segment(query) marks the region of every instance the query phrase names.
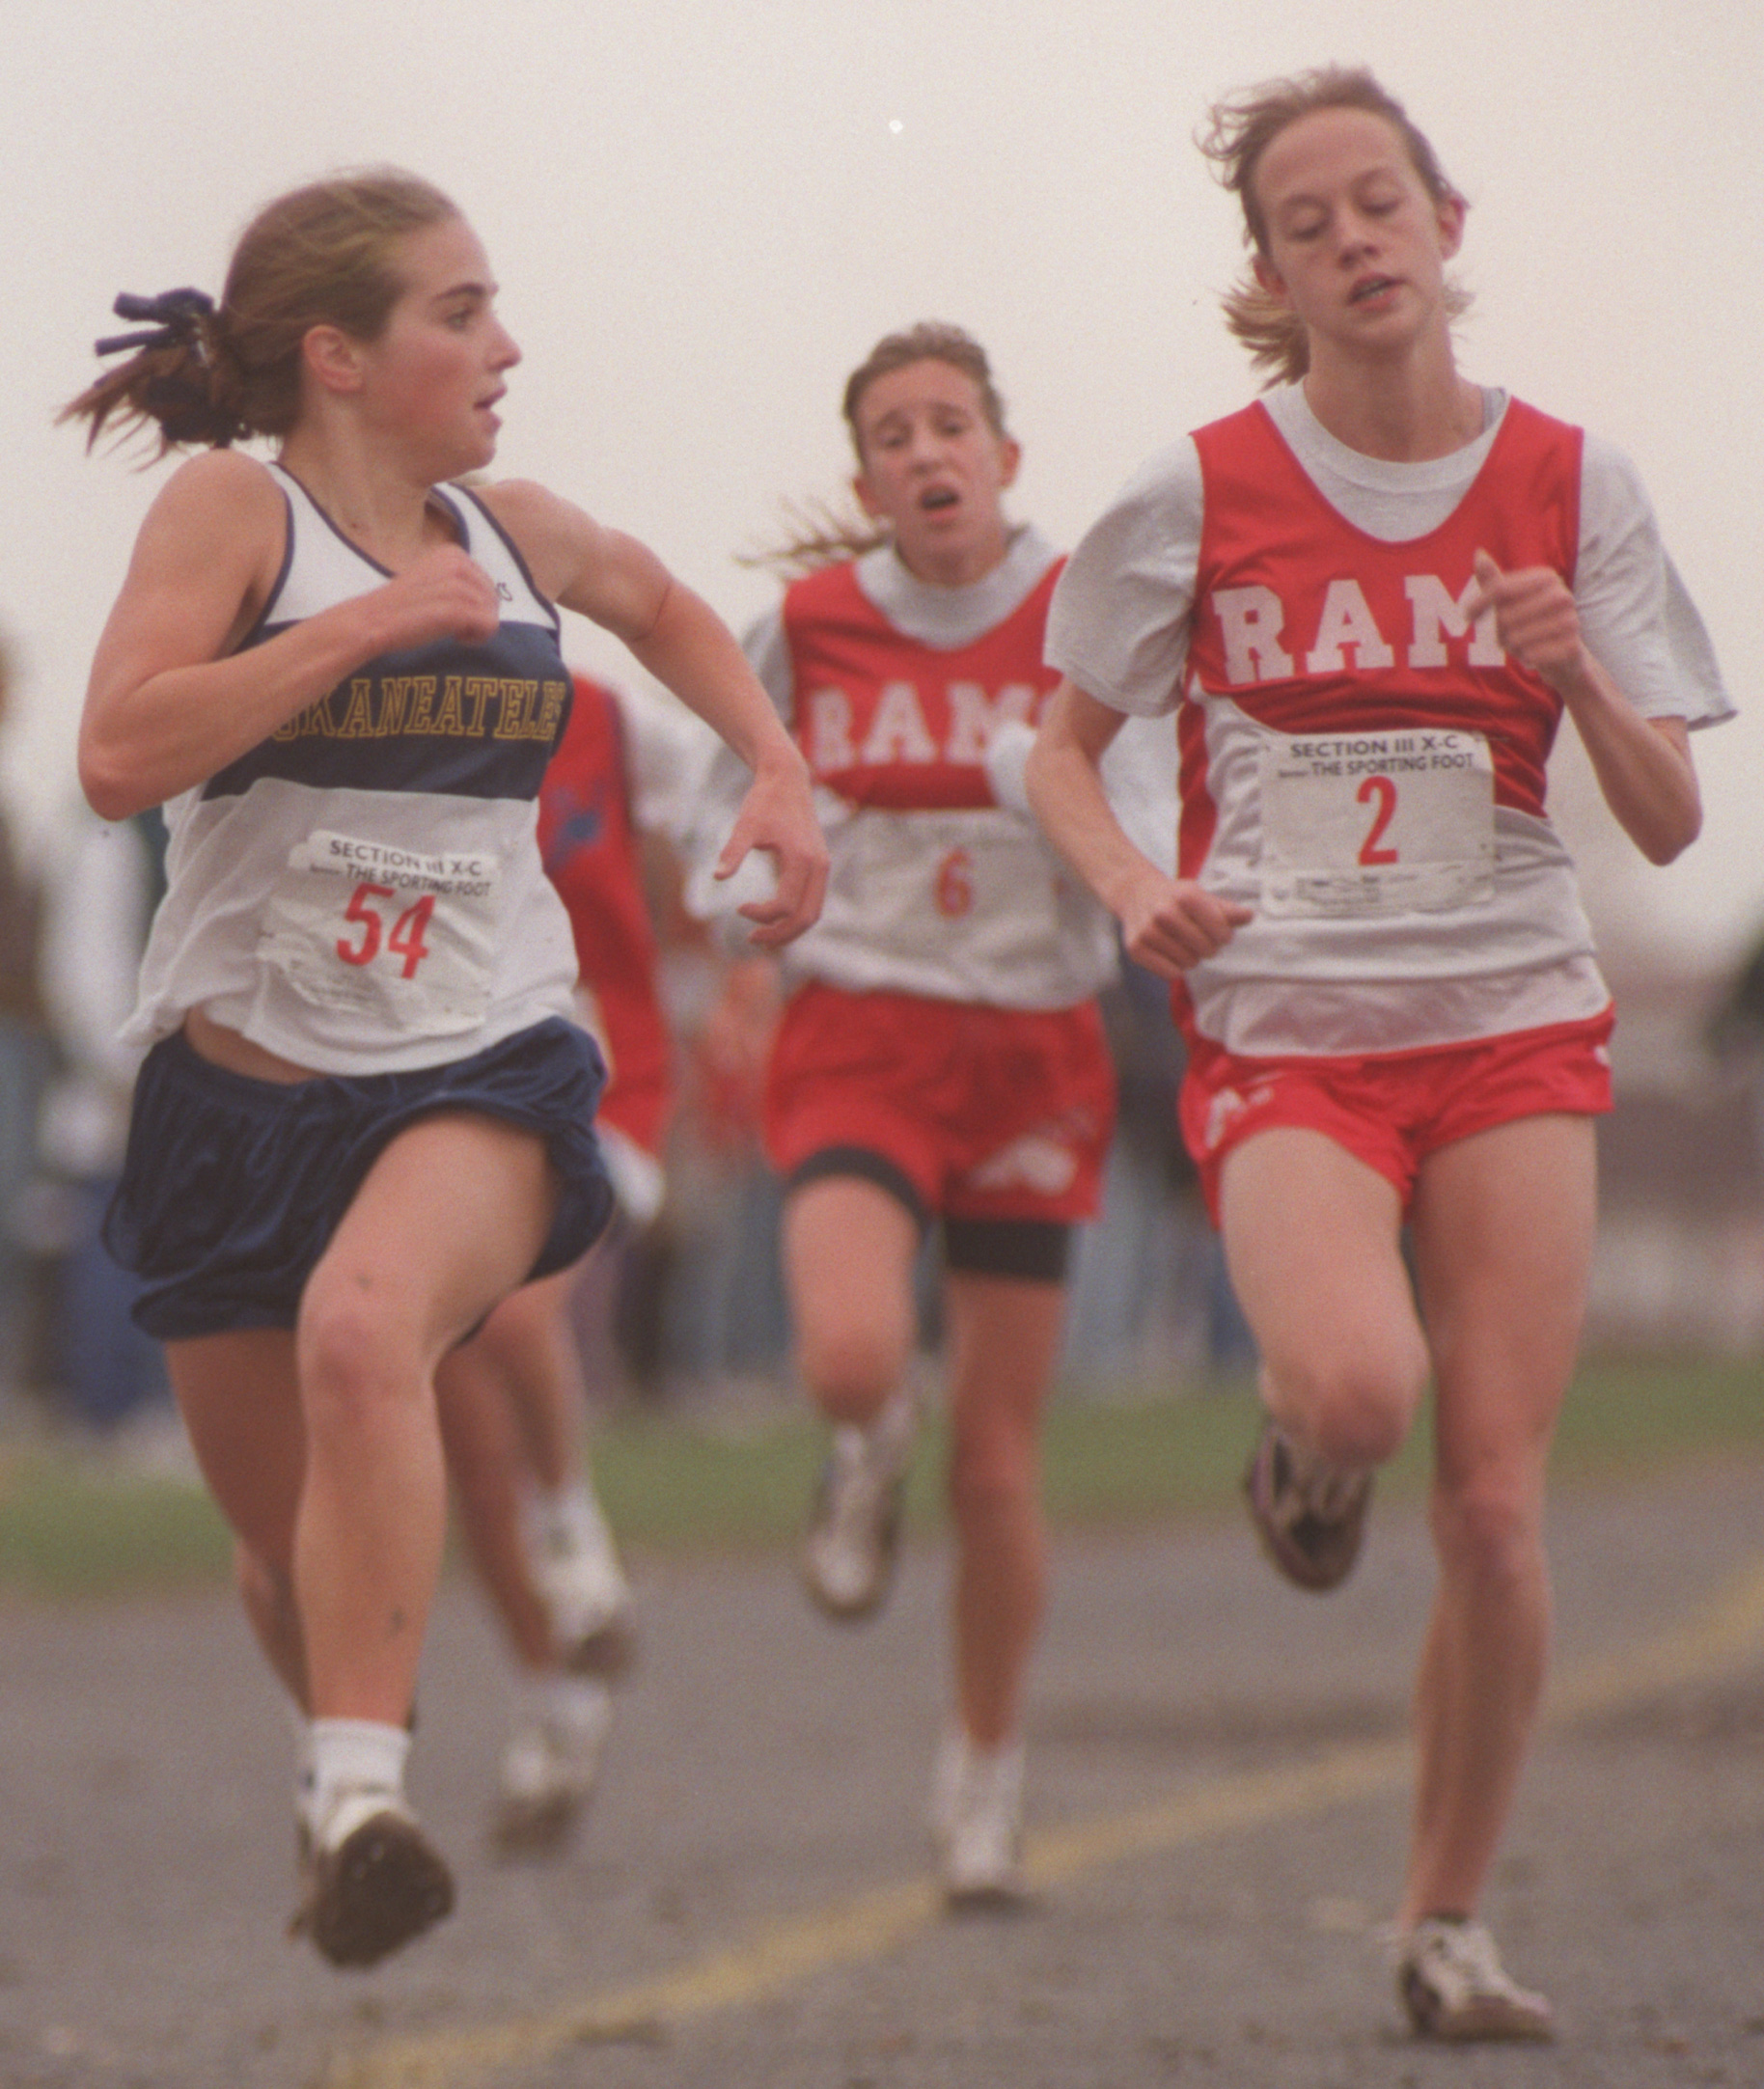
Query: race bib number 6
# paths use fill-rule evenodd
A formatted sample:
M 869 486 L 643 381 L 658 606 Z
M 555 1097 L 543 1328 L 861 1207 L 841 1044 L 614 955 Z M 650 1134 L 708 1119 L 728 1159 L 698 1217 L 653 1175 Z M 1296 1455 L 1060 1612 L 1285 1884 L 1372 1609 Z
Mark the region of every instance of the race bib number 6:
M 1454 909 L 1490 901 L 1494 889 L 1493 763 L 1486 739 L 1480 733 L 1406 728 L 1389 732 L 1266 736 L 1260 755 L 1262 911 L 1288 918 L 1358 917 Z
M 482 850 L 419 852 L 336 833 L 317 832 L 295 846 L 265 910 L 259 953 L 311 1004 L 360 1018 L 370 1028 L 444 1035 L 476 1027 L 487 1006 L 491 993 L 499 861 Z

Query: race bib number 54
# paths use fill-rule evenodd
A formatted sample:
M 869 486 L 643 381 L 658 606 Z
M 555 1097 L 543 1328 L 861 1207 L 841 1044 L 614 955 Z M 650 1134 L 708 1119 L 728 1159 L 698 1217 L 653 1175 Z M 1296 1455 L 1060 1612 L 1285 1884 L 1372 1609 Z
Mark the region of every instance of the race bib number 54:
M 357 1017 L 372 1030 L 444 1035 L 472 1029 L 481 1021 L 491 995 L 499 861 L 484 851 L 419 852 L 330 832 L 316 832 L 294 847 L 265 910 L 259 952 L 309 1003 Z
M 1263 912 L 1282 917 L 1355 917 L 1452 909 L 1488 901 L 1494 893 L 1493 766 L 1487 741 L 1480 733 L 1407 728 L 1390 732 L 1267 736 L 1260 753 Z

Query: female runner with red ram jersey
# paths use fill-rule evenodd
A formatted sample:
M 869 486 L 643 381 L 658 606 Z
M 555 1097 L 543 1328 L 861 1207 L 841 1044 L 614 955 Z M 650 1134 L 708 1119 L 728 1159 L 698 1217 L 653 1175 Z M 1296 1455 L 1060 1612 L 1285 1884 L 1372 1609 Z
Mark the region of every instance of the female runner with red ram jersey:
M 440 1417 L 463 1536 L 522 1670 L 516 1720 L 501 1756 L 493 1838 L 504 1855 L 548 1855 L 564 1848 L 593 1789 L 613 1716 L 611 1690 L 635 1652 L 630 1590 L 593 1488 L 584 1440 L 590 1388 L 578 1330 L 582 1263 L 510 1293 L 473 1339 L 445 1360 L 436 1377 Z M 662 1153 L 675 1095 L 674 1045 L 661 992 L 657 938 L 644 883 L 642 849 L 647 836 L 679 838 L 689 782 L 702 768 L 697 721 L 656 699 L 642 702 L 575 673 L 569 720 L 539 790 L 537 835 L 542 865 L 567 914 L 577 961 L 577 1016 L 599 1045 L 609 1075 L 594 1114 L 594 1132 L 616 1196 L 614 1220 L 595 1255 L 618 1250 L 656 1219 L 664 1196 Z M 594 1302 L 610 1314 L 615 1287 L 596 1284 Z
M 834 866 L 820 930 L 792 953 L 766 1094 L 766 1147 L 786 1185 L 783 1253 L 802 1375 L 813 1399 L 837 1426 L 803 1561 L 810 1593 L 833 1616 L 868 1616 L 887 1593 L 914 1434 L 915 1266 L 926 1227 L 942 1220 L 956 1560 L 954 1613 L 957 1713 L 933 1777 L 932 1824 L 951 1898 L 978 1903 L 1018 1895 L 1024 1676 L 1043 1610 L 1045 1567 L 1036 1459 L 1039 1416 L 1060 1353 L 1071 1225 L 1093 1212 L 1113 1116 L 1113 1075 L 1093 994 L 1115 966 L 1111 925 L 1026 816 L 998 803 L 985 756 L 1001 723 L 1035 720 L 1056 678 L 1042 665 L 1044 620 L 1059 561 L 1034 530 L 1011 528 L 1002 506 L 1019 460 L 982 350 L 958 328 L 925 323 L 881 342 L 848 382 L 843 401 L 858 458 L 855 491 L 882 540 L 798 578 L 748 642 L 750 655 L 810 762 Z
M 1651 862 L 1670 862 L 1701 824 L 1687 730 L 1729 711 L 1700 624 L 1669 567 L 1634 469 L 1606 444 L 1458 373 L 1449 324 L 1464 299 L 1445 274 L 1462 240 L 1466 206 L 1401 108 L 1367 72 L 1332 69 L 1263 87 L 1216 110 L 1205 150 L 1244 208 L 1254 280 L 1227 300 L 1232 327 L 1283 384 L 1145 466 L 1075 552 L 1050 618 L 1050 657 L 1065 674 L 1029 765 L 1030 795 L 1047 831 L 1119 918 L 1130 954 L 1170 977 L 1191 1056 L 1181 1113 L 1261 1357 L 1268 1423 L 1246 1480 L 1253 1520 L 1281 1572 L 1311 1590 L 1338 1583 L 1356 1559 L 1372 1473 L 1407 1435 L 1430 1372 L 1435 1380 L 1437 1597 L 1418 1684 L 1419 1791 L 1395 1950 L 1399 1992 L 1418 2032 L 1447 2039 L 1549 2036 L 1550 2006 L 1507 1977 L 1475 1911 L 1517 1787 L 1543 1684 L 1551 1605 L 1541 1527 L 1546 1453 L 1579 1342 L 1594 1227 L 1594 1114 L 1609 1108 L 1611 1008 L 1567 856 L 1544 813 L 1544 764 L 1562 712 L 1572 717 L 1612 814 Z M 1172 712 L 1182 756 L 1179 864 L 1172 879 L 1130 846 L 1099 791 L 1095 762 L 1129 713 Z M 1408 1222 L 1416 1285 L 1399 1247 Z

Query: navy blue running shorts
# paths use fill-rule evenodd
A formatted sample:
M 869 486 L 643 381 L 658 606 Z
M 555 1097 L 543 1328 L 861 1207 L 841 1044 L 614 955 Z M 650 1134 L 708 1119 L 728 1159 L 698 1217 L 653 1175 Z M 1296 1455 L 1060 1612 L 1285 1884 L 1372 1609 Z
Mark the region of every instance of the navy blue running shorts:
M 362 1076 L 318 1076 L 289 1086 L 251 1078 L 205 1060 L 179 1031 L 158 1042 L 139 1072 L 123 1175 L 104 1223 L 103 1238 L 118 1262 L 144 1279 L 132 1315 L 145 1333 L 164 1341 L 252 1328 L 293 1327 L 305 1285 L 376 1158 L 394 1137 L 427 1114 L 465 1109 L 542 1136 L 561 1189 L 554 1223 L 530 1278 L 566 1267 L 588 1251 L 610 1218 L 615 1198 L 592 1123 L 606 1071 L 594 1040 L 572 1025 L 553 1017 L 458 1061 L 415 1070 Z

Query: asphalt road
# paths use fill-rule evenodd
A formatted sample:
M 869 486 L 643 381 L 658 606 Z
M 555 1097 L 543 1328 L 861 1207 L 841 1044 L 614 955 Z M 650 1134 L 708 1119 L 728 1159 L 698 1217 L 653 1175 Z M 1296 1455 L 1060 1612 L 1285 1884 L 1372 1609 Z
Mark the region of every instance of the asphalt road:
M 461 1905 L 450 1924 L 372 1974 L 338 1974 L 282 1933 L 292 1896 L 287 1723 L 231 1602 L 218 1596 L 0 1609 L 0 2084 L 205 2089 L 1661 2089 L 1764 2079 L 1764 1465 L 1562 1493 L 1553 1519 L 1558 1599 L 1558 1691 L 1486 1910 L 1516 1973 L 1556 1997 L 1563 2033 L 1552 2048 L 1440 2050 L 1412 2043 L 1399 2021 L 1379 1937 L 1399 1871 L 1408 1797 L 1403 1711 L 1430 1575 L 1418 1514 L 1377 1514 L 1366 1558 L 1347 1590 L 1318 1601 L 1276 1583 L 1237 1522 L 1063 1540 L 1030 1725 L 1034 1909 L 1018 1918 L 945 1918 L 924 1876 L 923 1787 L 946 1690 L 941 1552 L 916 1553 L 883 1620 L 841 1634 L 811 1615 L 784 1560 L 635 1565 L 646 1635 L 594 1808 L 572 1851 L 549 1866 L 496 1865 L 482 1832 L 505 1708 L 505 1662 L 469 1588 L 445 1591 L 426 1666 L 412 1787 L 427 1823 L 457 1865 Z

